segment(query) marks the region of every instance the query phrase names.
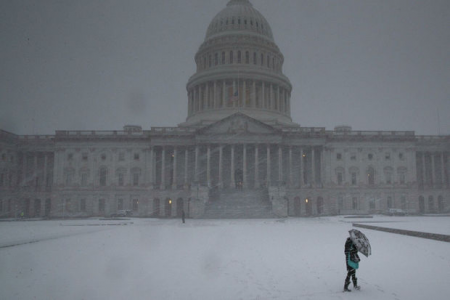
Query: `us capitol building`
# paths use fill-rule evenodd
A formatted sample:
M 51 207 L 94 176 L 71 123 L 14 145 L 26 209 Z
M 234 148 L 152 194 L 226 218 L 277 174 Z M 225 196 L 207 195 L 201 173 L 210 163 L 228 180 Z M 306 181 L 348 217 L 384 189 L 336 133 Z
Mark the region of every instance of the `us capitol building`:
M 27 217 L 68 217 L 109 216 L 120 210 L 131 210 L 134 216 L 149 217 L 178 217 L 184 212 L 188 218 L 256 218 L 380 213 L 394 207 L 412 213 L 441 213 L 450 211 L 450 136 L 418 136 L 412 131 L 356 131 L 347 126 L 339 126 L 332 130 L 319 127 L 303 127 L 293 122 L 290 115 L 292 85 L 282 71 L 284 57 L 275 42 L 270 25 L 248 0 L 231 0 L 212 20 L 208 27 L 205 39 L 195 56 L 197 69 L 187 82 L 187 119 L 176 127 L 153 127 L 145 131 L 139 126 L 125 126 L 122 130 L 100 131 L 56 131 L 54 135 L 18 135 L 0 130 L 0 217 L 16 217 L 23 213 Z

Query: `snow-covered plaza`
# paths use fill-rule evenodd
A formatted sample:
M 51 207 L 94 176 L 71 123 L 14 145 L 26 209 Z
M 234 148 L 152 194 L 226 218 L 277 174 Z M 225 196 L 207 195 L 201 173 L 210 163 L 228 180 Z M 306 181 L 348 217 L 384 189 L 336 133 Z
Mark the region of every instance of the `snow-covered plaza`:
M 448 299 L 450 292 L 450 243 L 370 230 L 361 229 L 371 241 L 373 254 L 369 258 L 363 257 L 357 274 L 362 290 L 342 293 L 345 276 L 344 243 L 353 222 L 374 222 L 379 226 L 445 234 L 450 234 L 450 217 L 395 217 L 375 216 L 370 219 L 335 217 L 250 220 L 187 220 L 184 225 L 179 219 L 153 219 L 101 220 L 97 219 L 0 222 L 0 299 L 78 299 L 150 299 L 154 300 L 185 299 L 281 299 L 405 299 L 409 300 Z

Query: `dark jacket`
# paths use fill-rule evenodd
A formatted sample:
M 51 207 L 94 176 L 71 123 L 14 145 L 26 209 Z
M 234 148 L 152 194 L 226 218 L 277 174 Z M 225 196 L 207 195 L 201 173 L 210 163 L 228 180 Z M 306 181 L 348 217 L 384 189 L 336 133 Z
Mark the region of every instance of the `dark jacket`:
M 349 266 L 348 261 L 349 258 L 353 260 L 357 264 L 359 261 L 358 251 L 351 238 L 347 238 L 345 245 L 344 251 L 346 260 L 347 266 L 350 267 L 354 268 L 354 266 Z M 355 257 L 356 259 L 358 261 L 355 261 Z

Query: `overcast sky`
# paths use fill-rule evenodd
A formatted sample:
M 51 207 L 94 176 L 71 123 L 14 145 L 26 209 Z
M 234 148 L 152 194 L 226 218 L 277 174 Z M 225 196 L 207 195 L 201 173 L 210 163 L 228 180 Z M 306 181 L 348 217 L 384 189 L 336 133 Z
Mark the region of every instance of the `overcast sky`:
M 137 124 L 143 127 L 174 126 L 185 121 L 187 114 L 186 82 L 195 71 L 194 55 L 204 39 L 207 27 L 215 15 L 226 6 L 228 0 L 26 0 L 0 0 L 0 128 L 18 134 L 54 134 L 54 130 L 121 130 L 124 124 Z M 293 84 L 291 101 L 293 121 L 307 127 L 326 127 L 329 131 L 338 125 L 350 125 L 355 130 L 411 130 L 420 135 L 450 134 L 450 0 L 251 0 L 253 6 L 265 16 L 271 26 L 275 40 L 285 57 L 284 72 Z

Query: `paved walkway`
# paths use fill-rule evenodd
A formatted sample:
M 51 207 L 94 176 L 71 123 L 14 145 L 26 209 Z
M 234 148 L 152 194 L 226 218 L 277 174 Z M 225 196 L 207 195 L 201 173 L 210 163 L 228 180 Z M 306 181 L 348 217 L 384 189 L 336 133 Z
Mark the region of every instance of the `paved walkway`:
M 446 242 L 450 242 L 450 235 L 446 235 L 440 234 L 430 233 L 414 231 L 398 229 L 389 228 L 369 225 L 353 223 L 353 226 L 362 228 L 374 230 L 387 232 L 392 233 L 405 235 L 423 238 L 441 241 Z

